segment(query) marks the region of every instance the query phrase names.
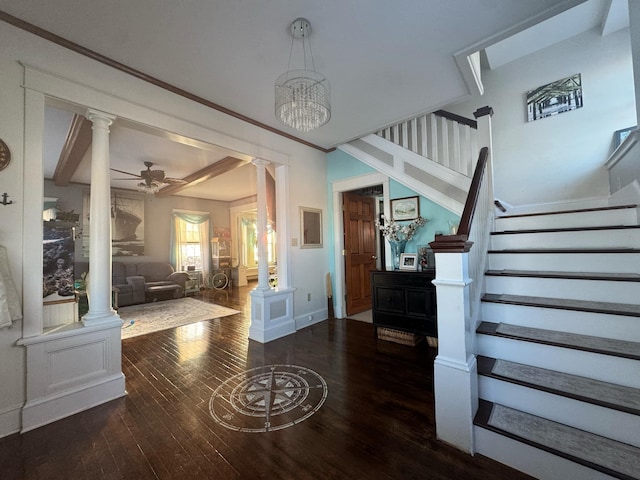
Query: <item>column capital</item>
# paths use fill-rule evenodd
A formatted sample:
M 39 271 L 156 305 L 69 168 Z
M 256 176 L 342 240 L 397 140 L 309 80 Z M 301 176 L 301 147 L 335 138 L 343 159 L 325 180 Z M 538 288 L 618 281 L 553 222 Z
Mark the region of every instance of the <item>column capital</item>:
M 251 163 L 256 166 L 266 166 L 270 164 L 271 162 L 268 161 L 263 159 L 258 158 L 254 158 Z
M 92 109 L 87 109 L 85 116 L 89 120 L 95 123 L 98 120 L 102 120 L 106 122 L 106 126 L 111 125 L 116 118 L 116 116 L 111 114 L 106 113 L 98 110 Z

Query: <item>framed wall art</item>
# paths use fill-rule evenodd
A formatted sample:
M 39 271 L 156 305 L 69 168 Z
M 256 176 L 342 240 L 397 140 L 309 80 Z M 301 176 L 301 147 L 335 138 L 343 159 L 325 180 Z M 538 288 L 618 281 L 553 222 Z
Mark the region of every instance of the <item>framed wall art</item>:
M 300 207 L 301 242 L 300 248 L 322 248 L 322 210 L 305 207 Z
M 574 75 L 558 80 L 526 92 L 527 118 L 529 122 L 552 116 L 579 108 L 583 106 L 581 74 Z
M 416 219 L 420 216 L 419 205 L 419 196 L 415 196 L 413 197 L 408 197 L 391 200 L 391 210 L 392 220 L 397 221 L 412 220 Z
M 144 256 L 144 218 L 145 204 L 143 195 L 126 191 L 122 191 L 111 189 L 111 220 L 112 242 L 112 256 Z M 90 223 L 89 219 L 90 207 L 90 193 L 87 189 L 83 195 L 82 257 L 89 257 Z

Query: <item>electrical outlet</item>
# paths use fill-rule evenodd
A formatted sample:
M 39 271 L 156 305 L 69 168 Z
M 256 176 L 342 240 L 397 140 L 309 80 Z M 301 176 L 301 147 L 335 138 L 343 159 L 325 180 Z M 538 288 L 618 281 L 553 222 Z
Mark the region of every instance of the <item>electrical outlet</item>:
M 307 296 L 307 300 L 308 302 L 311 301 L 311 293 L 308 293 Z

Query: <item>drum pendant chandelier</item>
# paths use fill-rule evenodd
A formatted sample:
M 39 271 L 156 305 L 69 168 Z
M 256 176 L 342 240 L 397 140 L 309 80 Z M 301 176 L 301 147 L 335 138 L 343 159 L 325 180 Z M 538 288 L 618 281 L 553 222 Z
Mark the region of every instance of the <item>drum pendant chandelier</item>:
M 308 132 L 320 127 L 328 122 L 331 116 L 330 101 L 330 85 L 328 80 L 315 70 L 309 37 L 311 32 L 311 27 L 309 21 L 303 18 L 298 18 L 292 23 L 290 28 L 292 40 L 289 58 L 288 70 L 277 79 L 275 85 L 275 116 L 283 124 L 302 132 Z M 291 62 L 295 40 L 302 40 L 303 69 L 297 69 L 291 70 Z M 307 66 L 307 51 L 310 58 L 310 70 Z

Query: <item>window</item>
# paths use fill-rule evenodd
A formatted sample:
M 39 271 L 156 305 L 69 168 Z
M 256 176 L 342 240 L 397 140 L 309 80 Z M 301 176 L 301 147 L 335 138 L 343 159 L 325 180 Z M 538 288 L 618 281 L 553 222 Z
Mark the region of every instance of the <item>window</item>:
M 180 255 L 182 259 L 181 265 L 185 266 L 194 266 L 196 270 L 202 270 L 203 263 L 203 259 L 200 242 L 200 228 L 202 224 L 192 224 L 180 220 L 180 227 L 182 230 L 181 234 Z
M 240 218 L 240 264 L 249 267 L 255 267 L 258 263 L 257 232 L 257 223 L 255 215 L 244 213 Z M 270 265 L 276 263 L 276 233 L 272 228 L 270 222 L 267 226 L 267 260 Z
M 173 258 L 176 270 L 185 270 L 189 267 L 193 267 L 197 271 L 209 272 L 209 263 L 210 251 L 209 247 L 210 239 L 209 214 L 204 212 L 185 213 L 181 212 L 174 212 L 173 215 L 174 226 L 173 230 L 172 249 Z

